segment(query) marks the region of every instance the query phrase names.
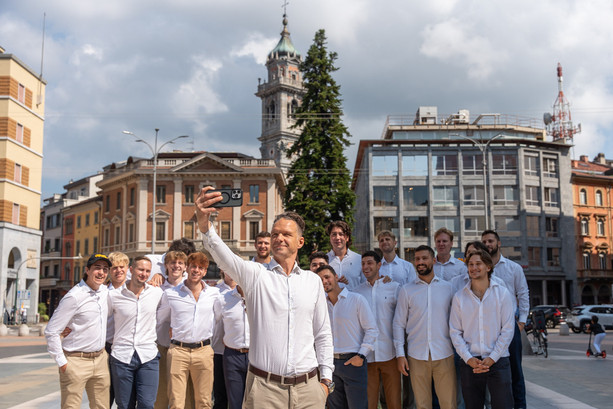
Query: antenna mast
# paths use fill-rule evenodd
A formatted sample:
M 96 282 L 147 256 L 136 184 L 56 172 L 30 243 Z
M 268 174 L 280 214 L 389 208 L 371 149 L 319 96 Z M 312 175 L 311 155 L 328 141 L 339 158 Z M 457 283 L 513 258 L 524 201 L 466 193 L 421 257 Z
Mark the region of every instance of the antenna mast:
M 581 127 L 580 123 L 577 127 L 573 126 L 569 102 L 564 95 L 563 86 L 562 66 L 559 62 L 557 66 L 558 88 L 558 94 L 553 105 L 553 114 L 548 113 L 544 114 L 544 121 L 547 126 L 547 133 L 551 136 L 553 141 L 556 141 L 561 139 L 568 142 L 572 141 L 575 134 L 581 132 Z

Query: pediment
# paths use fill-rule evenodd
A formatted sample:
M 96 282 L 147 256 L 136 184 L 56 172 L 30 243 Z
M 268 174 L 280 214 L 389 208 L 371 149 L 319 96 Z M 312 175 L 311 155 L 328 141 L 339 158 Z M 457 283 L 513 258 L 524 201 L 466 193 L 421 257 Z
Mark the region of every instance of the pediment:
M 162 221 L 164 220 L 168 220 L 171 218 L 171 214 L 165 211 L 160 209 L 161 210 L 156 210 L 156 220 Z M 150 213 L 148 217 L 150 221 L 152 218 L 152 214 Z
M 122 223 L 121 222 L 121 218 L 116 215 L 111 219 L 111 223 L 114 224 Z
M 101 225 L 106 226 L 112 223 L 111 222 L 108 218 L 102 218 L 101 223 Z
M 195 157 L 188 161 L 176 166 L 170 170 L 173 172 L 181 173 L 188 172 L 201 172 L 220 171 L 243 172 L 243 169 L 239 166 L 233 164 L 213 154 L 206 152 Z
M 248 211 L 243 214 L 243 218 L 247 219 L 258 220 L 262 219 L 264 217 L 264 213 L 256 209 L 253 209 Z
M 134 213 L 132 212 L 128 212 L 126 216 L 126 220 L 129 221 L 135 220 L 136 218 Z

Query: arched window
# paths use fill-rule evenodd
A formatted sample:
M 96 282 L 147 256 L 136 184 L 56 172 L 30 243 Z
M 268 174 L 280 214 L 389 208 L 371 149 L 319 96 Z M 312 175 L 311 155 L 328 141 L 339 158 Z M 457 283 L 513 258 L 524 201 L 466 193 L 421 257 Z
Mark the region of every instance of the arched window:
M 15 268 L 15 256 L 14 251 L 11 251 L 9 255 L 8 262 L 8 263 L 7 267 L 13 269 Z
M 602 191 L 598 190 L 597 189 L 595 196 L 596 207 L 597 206 L 603 206 L 603 196 Z
M 599 264 L 599 269 L 604 270 L 608 269 L 607 268 L 607 266 L 606 253 L 602 252 L 601 252 L 598 254 Z
M 581 235 L 585 236 L 589 235 L 589 222 L 588 218 L 584 217 L 582 217 L 580 221 L 581 231 Z
M 587 270 L 589 270 L 591 267 L 590 257 L 590 253 L 586 252 L 584 252 L 582 256 L 583 260 L 583 268 Z
M 587 205 L 587 192 L 585 189 L 581 189 L 579 193 L 579 200 L 581 205 Z
M 604 219 L 600 218 L 598 218 L 597 221 L 597 235 L 602 236 L 606 235 L 605 234 L 605 223 Z

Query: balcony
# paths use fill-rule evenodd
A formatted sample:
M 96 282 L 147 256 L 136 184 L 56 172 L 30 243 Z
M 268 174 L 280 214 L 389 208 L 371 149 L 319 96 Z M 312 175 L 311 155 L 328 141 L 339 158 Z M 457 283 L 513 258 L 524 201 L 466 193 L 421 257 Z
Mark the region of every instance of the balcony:
M 586 269 L 577 269 L 577 277 L 580 279 L 613 279 L 613 270 Z

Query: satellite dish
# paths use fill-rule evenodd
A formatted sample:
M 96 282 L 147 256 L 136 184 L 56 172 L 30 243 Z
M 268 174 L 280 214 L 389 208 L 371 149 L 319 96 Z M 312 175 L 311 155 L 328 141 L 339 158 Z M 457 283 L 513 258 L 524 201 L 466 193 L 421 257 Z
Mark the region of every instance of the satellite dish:
M 543 120 L 546 126 L 553 122 L 553 119 L 551 114 L 549 113 L 544 113 L 543 116 Z

